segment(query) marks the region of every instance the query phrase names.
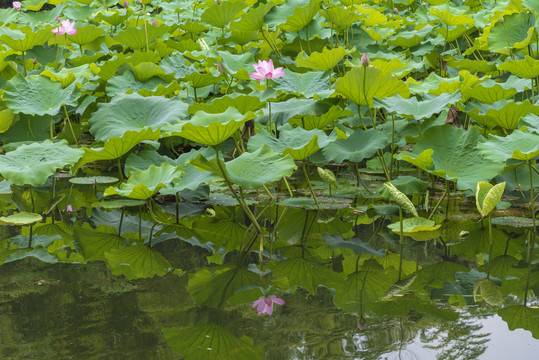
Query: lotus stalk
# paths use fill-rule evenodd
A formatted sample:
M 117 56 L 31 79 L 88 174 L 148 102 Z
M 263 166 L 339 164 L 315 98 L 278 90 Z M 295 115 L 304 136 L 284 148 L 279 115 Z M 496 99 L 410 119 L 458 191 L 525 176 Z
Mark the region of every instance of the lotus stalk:
M 312 197 L 318 209 L 320 209 L 320 207 L 316 196 L 311 184 L 306 167 L 306 159 L 303 159 L 302 162 L 302 166 L 303 172 L 308 184 L 310 191 Z

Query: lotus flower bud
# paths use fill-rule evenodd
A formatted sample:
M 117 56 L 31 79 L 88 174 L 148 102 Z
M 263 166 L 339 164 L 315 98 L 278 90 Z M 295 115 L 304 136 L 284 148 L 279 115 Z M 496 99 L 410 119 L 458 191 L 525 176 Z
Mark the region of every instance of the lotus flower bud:
M 35 58 L 34 57 L 33 62 L 34 65 L 37 64 L 37 58 Z
M 123 3 L 123 7 L 127 9 L 129 6 L 129 4 L 127 0 L 124 0 Z
M 60 19 L 58 15 L 57 15 L 55 19 L 56 22 L 60 22 Z
M 394 14 L 399 14 L 399 10 L 396 8 L 394 8 L 393 11 Z
M 367 53 L 364 53 L 364 54 L 361 59 L 361 65 L 365 67 L 367 67 L 369 65 L 370 61 L 369 57 L 368 57 Z
M 221 73 L 225 73 L 226 70 L 225 69 L 221 62 L 218 62 L 217 67 L 218 71 Z
M 12 3 L 12 7 L 17 10 L 20 11 L 21 11 L 21 5 L 22 5 L 20 1 L 13 1 Z
M 215 6 L 220 6 L 220 2 L 217 0 L 215 4 L 217 5 Z
M 157 26 L 158 22 L 157 23 L 157 19 L 154 18 L 152 22 L 153 27 L 154 26 Z

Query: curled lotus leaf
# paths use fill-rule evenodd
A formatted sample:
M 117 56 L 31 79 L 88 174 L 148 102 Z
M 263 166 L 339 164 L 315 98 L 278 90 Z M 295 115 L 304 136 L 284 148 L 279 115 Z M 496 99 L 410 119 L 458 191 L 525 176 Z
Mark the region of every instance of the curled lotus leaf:
M 494 209 L 501 199 L 505 188 L 506 183 L 505 182 L 495 185 L 485 182 L 481 181 L 477 183 L 476 194 L 476 206 L 482 217 L 486 216 Z
M 399 206 L 403 208 L 417 217 L 419 215 L 418 214 L 413 204 L 406 195 L 396 188 L 391 182 L 386 182 L 388 183 L 384 183 L 384 187 L 387 189 L 391 196 L 397 203 Z

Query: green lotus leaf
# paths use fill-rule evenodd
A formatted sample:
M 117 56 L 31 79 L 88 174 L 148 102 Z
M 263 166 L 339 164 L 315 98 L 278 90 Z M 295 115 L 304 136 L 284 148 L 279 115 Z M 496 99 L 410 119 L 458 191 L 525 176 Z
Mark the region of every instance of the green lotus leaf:
M 320 8 L 320 4 L 321 0 L 312 0 L 307 2 L 306 6 L 296 6 L 292 15 L 288 16 L 286 22 L 279 27 L 284 30 L 297 33 L 310 23 L 313 18 L 318 12 Z
M 519 12 L 503 16 L 503 21 L 498 20 L 490 30 L 487 40 L 488 50 L 495 52 L 502 52 L 506 48 L 523 48 L 528 45 L 525 40 L 529 39 L 529 30 L 535 26 L 535 17 L 533 13 Z
M 404 151 L 397 155 L 397 159 L 411 162 L 415 159 L 423 159 L 415 164 L 424 170 L 447 180 L 457 180 L 457 188 L 462 190 L 467 189 L 475 189 L 477 182 L 490 180 L 503 172 L 504 165 L 500 163 L 495 163 L 483 158 L 476 148 L 479 143 L 486 141 L 474 126 L 467 131 L 455 128 L 449 124 L 429 128 L 415 146 L 412 153 Z
M 405 48 L 411 48 L 420 44 L 423 40 L 432 30 L 435 27 L 431 25 L 427 25 L 418 30 L 408 31 L 403 31 L 396 34 L 387 40 L 388 45 L 393 45 Z
M 344 248 L 348 248 L 352 250 L 357 254 L 368 254 L 373 255 L 379 257 L 385 257 L 385 252 L 383 249 L 377 250 L 370 243 L 363 241 L 357 237 L 350 238 L 344 240 L 339 234 L 332 236 L 327 233 L 322 236 L 325 242 L 329 247 Z
M 108 10 L 100 9 L 94 17 L 92 21 L 98 22 L 102 21 L 109 26 L 117 26 L 124 22 L 129 16 L 128 11 L 124 9 L 120 9 Z
M 63 90 L 61 82 L 54 82 L 43 76 L 31 77 L 24 78 L 21 74 L 17 74 L 7 82 L 4 95 L 6 99 L 8 108 L 17 113 L 22 113 L 32 115 L 55 115 L 60 112 L 62 105 L 77 106 L 79 93 L 74 83 Z
M 74 177 L 70 179 L 69 180 L 70 183 L 82 185 L 87 185 L 104 184 L 115 183 L 119 181 L 119 179 L 115 177 L 107 176 L 89 176 L 87 177 Z
M 403 220 L 403 235 L 412 237 L 414 240 L 421 241 L 426 241 L 440 236 L 440 231 L 438 230 L 441 226 L 440 224 L 436 225 L 434 221 L 419 217 L 412 218 L 408 218 Z M 389 225 L 388 226 L 389 229 L 398 234 L 400 233 L 400 222 L 396 222 Z
M 141 131 L 126 131 L 122 137 L 112 137 L 106 142 L 102 148 L 85 148 L 83 157 L 78 162 L 71 170 L 75 173 L 79 168 L 88 163 L 101 160 L 111 160 L 116 159 L 127 153 L 136 145 L 145 140 L 152 141 L 159 139 L 160 135 L 160 131 L 158 130 L 153 131 L 149 128 Z
M 319 116 L 311 115 L 306 115 L 302 118 L 293 118 L 289 119 L 289 123 L 293 126 L 300 126 L 305 129 L 308 130 L 318 129 L 322 130 L 326 128 L 330 123 L 335 123 L 339 119 L 346 116 L 352 116 L 353 114 L 350 110 L 344 109 L 337 105 L 330 108 L 327 112 Z
M 244 115 L 251 111 L 253 112 L 265 106 L 264 102 L 260 101 L 258 97 L 248 95 L 236 94 L 224 96 L 207 102 L 194 103 L 189 106 L 188 111 L 189 114 L 195 114 L 200 111 L 211 114 L 217 114 L 225 112 L 228 108 L 233 107 L 237 109 L 240 113 Z
M 73 235 L 76 242 L 80 247 L 86 261 L 105 260 L 105 253 L 118 248 L 126 247 L 126 240 L 119 235 L 115 226 L 100 225 L 94 229 L 87 223 L 83 223 L 83 226 L 75 225 Z
M 476 194 L 476 206 L 482 217 L 486 216 L 494 209 L 501 199 L 505 188 L 506 183 L 504 182 L 500 183 L 495 186 L 487 182 L 481 181 L 477 183 Z
M 90 125 L 90 131 L 96 140 L 104 142 L 114 137 L 121 138 L 128 131 L 133 131 L 137 132 L 148 129 L 157 130 L 165 125 L 177 125 L 183 123 L 187 116 L 188 105 L 180 100 L 172 99 L 168 99 L 164 97 L 143 97 L 137 94 L 129 94 L 115 97 L 110 103 L 100 104 L 98 110 L 94 112 L 88 122 Z
M 342 77 L 337 80 L 335 84 L 335 90 L 358 105 L 364 105 L 373 106 L 373 97 L 380 99 L 398 94 L 405 98 L 409 97 L 410 93 L 405 83 L 399 80 L 391 74 L 383 72 L 377 68 L 372 66 L 364 67 L 360 66 L 356 66 Z
M 224 1 L 218 6 L 211 6 L 204 11 L 201 16 L 201 21 L 218 28 L 224 28 L 235 18 L 238 13 L 246 7 L 245 2 L 241 1 Z
M 502 295 L 500 289 L 496 286 L 492 280 L 486 278 L 478 281 L 475 285 L 473 291 L 474 301 L 478 302 L 481 298 L 490 305 L 499 306 L 503 304 L 503 300 Z
M 289 119 L 297 115 L 317 115 L 326 112 L 328 110 L 325 104 L 317 102 L 312 99 L 303 99 L 291 98 L 290 100 L 272 103 L 271 107 L 272 113 L 272 121 L 277 125 L 279 125 L 287 123 Z M 267 107 L 264 111 L 264 115 L 268 114 Z
M 451 7 L 451 8 L 447 7 L 443 8 L 443 7 L 437 8 L 431 8 L 428 13 L 435 16 L 438 18 L 447 26 L 467 25 L 472 26 L 474 25 L 474 19 L 466 15 L 453 15 L 456 13 L 464 13 L 465 11 L 460 12 L 455 8 Z
M 535 339 L 539 339 L 539 308 L 533 308 L 522 305 L 512 305 L 514 306 L 509 306 L 502 309 L 498 310 L 498 314 L 507 324 L 510 330 L 514 330 L 518 328 L 524 329 L 530 331 Z
M 225 168 L 228 178 L 234 183 L 247 188 L 258 188 L 265 184 L 279 180 L 284 176 L 291 176 L 296 166 L 292 157 L 289 155 L 282 157 L 268 146 L 264 144 L 256 151 L 249 153 L 244 153 L 235 159 L 225 163 L 220 160 L 222 169 Z M 219 176 L 224 177 L 222 173 L 216 159 L 208 160 L 200 154 L 196 159 L 192 160 L 191 164 L 203 170 L 210 171 Z
M 423 194 L 428 188 L 430 184 L 428 181 L 424 181 L 415 177 L 411 176 L 400 176 L 396 179 L 391 180 L 391 182 L 398 190 L 407 195 L 419 194 Z M 386 187 L 381 186 L 378 191 L 381 196 L 386 199 L 390 199 L 390 193 Z
M 171 130 L 170 136 L 180 136 L 195 142 L 211 146 L 215 146 L 220 144 L 231 136 L 247 121 L 254 118 L 254 114 L 250 112 L 243 116 L 235 107 L 229 107 L 225 112 L 218 114 L 211 114 L 201 111 L 197 112 L 188 123 L 186 123 L 181 127 L 181 131 L 174 131 L 172 127 L 163 128 L 164 131 Z
M 333 91 L 329 90 L 327 73 L 324 73 L 319 71 L 302 73 L 303 74 L 297 73 L 291 71 L 287 71 L 287 75 L 274 80 L 275 82 L 273 89 L 287 93 L 292 93 L 305 96 L 307 98 L 311 98 L 316 95 L 319 98 L 327 98 Z
M 0 110 L 0 133 L 5 133 L 11 126 L 16 120 L 16 116 L 11 109 L 2 109 L 4 110 Z
M 414 96 L 408 99 L 404 99 L 398 94 L 384 100 L 374 99 L 374 106 L 377 108 L 383 107 L 390 113 L 395 112 L 399 114 L 411 117 L 417 120 L 428 118 L 435 114 L 447 109 L 449 105 L 457 103 L 461 98 L 460 90 L 453 93 L 444 93 L 429 100 L 419 101 Z
M 299 127 L 293 128 L 289 125 L 285 125 L 280 128 L 279 138 L 277 139 L 272 136 L 265 130 L 261 130 L 254 136 L 249 139 L 248 146 L 248 150 L 252 152 L 265 144 L 269 146 L 274 151 L 285 156 L 289 154 L 296 160 L 302 160 L 307 158 L 326 146 L 337 138 L 337 132 L 332 132 L 328 137 L 324 131 L 316 129 L 312 130 L 306 130 Z
M 489 127 L 499 126 L 504 129 L 508 130 L 512 130 L 516 129 L 521 118 L 529 114 L 539 115 L 539 106 L 531 103 L 527 100 L 520 102 L 516 102 L 512 100 L 501 100 L 491 104 L 468 103 L 466 110 L 470 116 L 481 125 Z
M 502 217 L 497 217 L 492 219 L 492 224 L 499 226 L 506 226 L 512 228 L 533 228 L 534 224 L 533 219 L 529 218 L 512 216 L 506 216 Z
M 187 74 L 191 73 L 196 71 L 196 70 L 193 64 L 186 65 L 185 59 L 182 55 L 178 54 L 174 54 L 166 57 L 162 59 L 159 65 L 166 74 L 174 74 L 175 79 L 184 79 Z
M 114 40 L 121 44 L 127 45 L 129 47 L 134 50 L 141 50 L 146 49 L 147 44 L 146 39 L 146 33 L 147 35 L 149 44 L 153 43 L 159 36 L 161 36 L 170 31 L 166 26 L 150 26 L 144 27 L 139 28 L 129 27 L 122 31 L 117 34 L 114 38 Z M 147 32 L 148 33 L 144 32 L 146 27 Z
M 20 226 L 25 225 L 29 225 L 33 224 L 42 220 L 42 216 L 40 214 L 25 212 L 19 212 L 12 215 L 0 217 L 0 225 L 15 225 Z
M 129 246 L 112 249 L 104 254 L 107 261 L 107 265 L 111 268 L 111 272 L 115 275 L 123 274 L 128 279 L 152 278 L 156 275 L 161 276 L 165 275 L 173 268 L 160 252 L 146 245 L 140 244 L 139 245 Z
M 219 76 L 215 76 L 211 73 L 201 74 L 197 72 L 193 72 L 186 75 L 185 79 L 189 81 L 191 85 L 195 88 L 200 88 L 208 86 L 219 83 L 223 77 Z
M 496 65 L 490 63 L 486 60 L 472 60 L 466 58 L 459 60 L 452 58 L 447 61 L 447 65 L 456 69 L 461 70 L 466 70 L 472 73 L 476 73 L 480 72 L 489 73 L 496 71 Z
M 491 104 L 498 101 L 512 98 L 517 92 L 524 91 L 524 87 L 519 86 L 513 81 L 508 81 L 505 83 L 498 83 L 489 79 L 470 88 L 463 89 L 463 97 L 462 101 L 467 101 L 470 97 L 482 103 Z
M 325 158 L 329 161 L 337 163 L 342 163 L 345 159 L 356 163 L 373 156 L 377 150 L 385 148 L 388 143 L 388 138 L 385 133 L 372 129 L 366 131 L 364 130 L 358 129 L 346 139 L 339 139 L 329 144 L 322 150 Z
M 126 54 L 115 54 L 113 58 L 105 62 L 100 66 L 98 72 L 96 68 L 99 78 L 105 82 L 109 80 L 113 76 L 115 75 L 122 64 L 129 63 L 135 66 L 142 62 L 151 62 L 158 63 L 160 58 L 157 52 L 143 52 L 136 50 L 132 53 Z
M 163 333 L 168 344 L 173 348 L 175 352 L 188 359 L 227 360 L 231 359 L 238 360 L 249 360 L 262 358 L 262 350 L 258 348 L 254 347 L 252 338 L 246 336 L 238 337 L 221 325 L 213 324 L 205 324 L 181 328 L 166 328 L 162 329 Z
M 41 186 L 47 181 L 48 177 L 54 174 L 57 169 L 61 169 L 68 165 L 74 164 L 84 155 L 82 150 L 69 147 L 65 140 L 55 143 L 49 140 L 43 142 L 37 142 L 27 145 L 21 145 L 15 150 L 0 156 L 0 174 L 7 180 L 16 185 L 24 185 Z
M 58 82 L 62 83 L 63 88 L 66 88 L 74 82 L 81 84 L 88 82 L 93 75 L 93 73 L 88 64 L 75 67 L 64 68 L 59 71 L 51 72 L 53 71 L 47 70 L 43 71 L 40 75 L 48 77 L 51 81 Z
M 240 19 L 233 23 L 233 28 L 240 31 L 249 32 L 261 30 L 264 25 L 264 17 L 276 4 L 269 2 L 267 4 L 259 3 L 258 7 L 254 8 L 250 8 L 246 14 L 242 15 Z
M 504 137 L 499 137 L 494 135 L 490 135 L 488 141 L 478 144 L 478 148 L 486 159 L 499 162 L 504 162 L 509 159 L 528 161 L 535 159 L 539 154 L 539 139 L 538 135 L 518 130 L 514 130 L 511 134 Z
M 247 52 L 243 54 L 232 54 L 227 51 L 216 51 L 217 55 L 221 58 L 221 63 L 224 68 L 228 74 L 232 74 L 235 78 L 239 79 L 250 80 L 249 73 L 245 70 L 246 68 L 252 70 L 252 64 L 255 63 L 254 56 L 251 52 Z
M 358 20 L 358 15 L 353 7 L 333 7 L 328 9 L 322 9 L 319 11 L 321 15 L 335 27 L 341 31 L 350 27 L 354 22 Z
M 468 27 L 461 25 L 454 27 L 447 29 L 449 28 L 443 27 L 439 27 L 434 30 L 434 32 L 443 36 L 447 43 L 453 42 L 454 41 L 461 37 L 462 35 L 468 31 Z
M 84 26 L 77 26 L 77 33 L 74 35 L 69 35 L 68 37 L 70 41 L 81 46 L 89 44 L 93 42 L 100 37 L 105 34 L 105 30 L 92 24 Z
M 130 70 L 131 70 L 136 80 L 144 83 L 147 82 L 154 77 L 158 77 L 162 79 L 166 82 L 172 81 L 172 76 L 167 76 L 163 70 L 160 66 L 152 62 L 141 62 L 137 65 L 129 64 L 123 65 Z
M 154 195 L 162 188 L 166 188 L 173 180 L 177 179 L 183 174 L 183 170 L 181 166 L 176 166 L 166 163 L 164 163 L 159 166 L 150 165 L 149 169 L 136 171 L 131 174 L 126 182 L 117 187 L 110 187 L 105 191 L 104 196 L 117 195 L 115 194 L 134 199 L 147 199 Z
M 343 58 L 348 52 L 345 48 L 340 46 L 332 49 L 324 48 L 322 52 L 312 52 L 308 57 L 304 58 L 304 51 L 300 52 L 296 58 L 296 61 L 299 67 L 304 67 L 309 68 L 315 70 L 325 71 L 332 70 Z
M 135 92 L 136 93 L 143 89 L 147 89 L 153 91 L 157 89 L 159 85 L 168 85 L 165 81 L 160 78 L 156 77 L 151 78 L 148 82 L 142 82 L 135 79 L 135 77 L 131 71 L 127 70 L 121 75 L 112 77 L 108 82 L 106 88 L 106 92 L 109 97 L 114 98 L 127 93 L 128 94 Z
M 527 55 L 523 60 L 509 60 L 498 66 L 498 71 L 507 71 L 521 78 L 532 79 L 536 78 L 539 74 L 539 61 Z
M 145 205 L 145 201 L 141 200 L 127 199 L 120 199 L 116 200 L 110 200 L 97 202 L 92 204 L 92 207 L 97 207 L 107 209 L 116 209 L 133 206 L 134 207 L 139 207 L 143 205 Z
M 35 30 L 28 26 L 18 27 L 17 30 L 4 30 L 2 35 L 0 37 L 0 41 L 12 49 L 21 52 L 25 52 L 37 46 L 44 45 L 54 34 L 48 29 Z
M 338 184 L 337 183 L 335 174 L 330 170 L 328 169 L 324 169 L 320 167 L 317 167 L 317 171 L 320 177 L 324 182 L 333 187 L 338 188 Z

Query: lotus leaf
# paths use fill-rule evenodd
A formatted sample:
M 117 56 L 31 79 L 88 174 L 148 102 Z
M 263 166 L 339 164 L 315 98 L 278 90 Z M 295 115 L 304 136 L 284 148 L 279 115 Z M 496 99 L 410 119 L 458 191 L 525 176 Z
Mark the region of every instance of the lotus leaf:
M 524 60 L 509 60 L 498 66 L 498 70 L 503 71 L 508 71 L 517 76 L 523 78 L 529 79 L 533 79 L 539 76 L 539 61 L 529 56 L 525 56 Z
M 222 168 L 226 169 L 226 176 L 234 183 L 247 188 L 258 188 L 265 184 L 277 181 L 284 176 L 290 176 L 296 168 L 292 156 L 288 155 L 282 157 L 268 146 L 264 144 L 258 150 L 251 153 L 244 153 L 235 159 L 225 163 L 220 160 Z M 210 171 L 219 176 L 224 178 L 216 159 L 208 160 L 200 154 L 196 159 L 192 160 L 191 164 L 206 171 Z
M 299 74 L 288 70 L 287 75 L 274 80 L 275 82 L 274 90 L 281 90 L 285 93 L 293 93 L 304 96 L 308 98 L 316 97 L 321 98 L 326 98 L 333 92 L 328 89 L 328 78 L 327 74 L 318 71 Z
M 40 214 L 25 212 L 20 212 L 12 215 L 0 217 L 0 225 L 17 225 L 19 226 L 24 225 L 29 225 L 33 224 L 42 220 L 42 216 Z
M 278 125 L 288 122 L 288 120 L 296 115 L 316 115 L 322 113 L 327 112 L 328 108 L 322 103 L 313 101 L 313 99 L 297 99 L 293 98 L 288 100 L 275 103 L 271 105 L 272 115 L 272 121 Z M 263 113 L 267 114 L 266 109 Z
M 201 111 L 212 114 L 217 114 L 225 112 L 228 108 L 233 107 L 237 109 L 240 113 L 244 115 L 251 111 L 255 111 L 266 105 L 257 97 L 248 95 L 239 95 L 235 94 L 218 98 L 206 103 L 194 103 L 190 105 L 188 110 L 189 114 L 194 114 Z
M 175 352 L 188 359 L 227 360 L 225 359 L 246 360 L 258 359 L 262 357 L 262 353 L 261 349 L 254 347 L 252 339 L 246 336 L 239 338 L 227 329 L 221 325 L 215 324 L 206 324 L 180 328 L 164 328 L 163 331 L 167 343 L 173 348 Z
M 391 182 L 388 182 L 383 185 L 398 205 L 400 207 L 406 210 L 411 213 L 416 217 L 418 217 L 418 214 L 413 204 L 406 195 L 396 188 Z
M 68 146 L 66 141 L 62 141 L 54 143 L 49 140 L 42 142 L 37 142 L 27 145 L 21 145 L 15 150 L 0 156 L 0 174 L 9 181 L 16 185 L 27 185 L 38 186 L 42 185 L 47 181 L 48 177 L 54 174 L 58 168 L 63 168 L 68 165 L 74 165 L 82 156 L 84 152 L 80 149 L 75 149 Z
M 529 114 L 539 115 L 539 106 L 533 104 L 526 100 L 522 102 L 517 102 L 510 100 L 501 100 L 491 104 L 468 103 L 467 107 L 468 113 L 472 118 L 482 125 L 490 127 L 499 126 L 504 129 L 508 130 L 512 130 L 516 129 L 521 118 Z
M 16 51 L 25 52 L 37 46 L 43 45 L 48 40 L 55 35 L 48 29 L 41 29 L 36 31 L 29 26 L 23 26 L 25 27 L 20 27 L 16 30 L 8 31 L 4 30 L 3 35 L 0 36 L 0 41 L 9 47 Z
M 514 306 L 509 306 L 502 309 L 498 310 L 498 315 L 507 323 L 510 330 L 514 330 L 517 328 L 521 328 L 527 330 L 531 332 L 534 338 L 539 339 L 539 309 L 520 305 L 512 305 Z
M 300 126 L 305 129 L 308 130 L 318 129 L 322 130 L 326 128 L 330 123 L 334 123 L 340 118 L 347 116 L 351 116 L 354 114 L 349 110 L 343 109 L 338 106 L 332 106 L 327 112 L 319 116 L 311 115 L 305 115 L 302 119 L 294 118 L 290 119 L 289 122 L 292 126 Z
M 345 7 L 347 8 L 339 7 L 334 7 L 327 9 L 322 9 L 319 11 L 322 16 L 341 31 L 350 27 L 354 22 L 358 20 L 358 15 L 353 7 Z
M 514 130 L 511 134 L 504 137 L 499 137 L 491 134 L 488 141 L 478 144 L 478 148 L 486 159 L 498 162 L 504 162 L 509 159 L 528 161 L 535 159 L 539 154 L 539 136 L 531 133 L 518 130 Z
M 372 106 L 374 97 L 381 99 L 398 94 L 405 98 L 409 97 L 409 91 L 405 83 L 399 80 L 390 73 L 386 73 L 373 66 L 367 67 L 355 67 L 337 80 L 335 84 L 335 90 L 358 105 L 365 105 Z
M 113 98 L 123 94 L 129 94 L 134 92 L 138 92 L 143 89 L 147 89 L 152 91 L 156 90 L 159 85 L 166 85 L 165 81 L 157 77 L 151 78 L 148 82 L 144 83 L 137 80 L 131 71 L 127 70 L 120 76 L 115 76 L 110 79 L 107 84 L 106 91 L 107 95 Z
M 77 26 L 77 34 L 69 36 L 69 40 L 78 45 L 82 47 L 83 46 L 89 44 L 93 42 L 98 38 L 105 34 L 104 30 L 94 25 L 88 25 L 84 26 Z
M 155 131 L 166 124 L 171 125 L 180 125 L 186 121 L 188 105 L 181 101 L 158 96 L 156 97 L 143 97 L 137 94 L 116 96 L 110 103 L 105 103 L 101 104 L 98 110 L 94 112 L 88 121 L 90 125 L 90 131 L 98 141 L 106 141 L 114 137 L 122 138 L 127 131 L 132 131 L 139 132 L 143 130 L 151 129 Z
M 148 37 L 148 44 L 153 42 L 160 36 L 170 31 L 167 27 L 163 26 L 146 26 L 147 34 L 145 31 L 145 27 L 140 28 L 128 27 L 124 30 L 120 32 L 115 36 L 114 40 L 121 44 L 124 44 L 134 50 L 140 50 L 145 49 L 147 45 L 146 40 L 146 33 Z
M 503 304 L 502 294 L 499 288 L 489 279 L 485 278 L 478 281 L 475 285 L 473 291 L 474 299 L 477 303 L 477 301 L 482 298 L 486 302 L 491 305 L 495 306 L 499 306 Z
M 194 65 L 190 64 L 191 65 L 186 65 L 185 59 L 182 55 L 178 54 L 174 54 L 163 58 L 159 64 L 163 71 L 167 74 L 173 73 L 176 79 L 184 79 L 186 76 L 188 74 L 196 71 Z
M 119 179 L 115 177 L 107 176 L 90 176 L 88 177 L 76 177 L 69 179 L 69 182 L 74 184 L 85 185 L 105 184 L 114 183 L 118 181 L 119 181 Z
M 166 163 L 164 163 L 159 166 L 150 165 L 149 169 L 136 171 L 131 174 L 126 182 L 119 185 L 119 187 L 110 187 L 105 191 L 104 196 L 116 195 L 116 194 L 134 199 L 147 199 L 154 195 L 162 188 L 166 188 L 173 180 L 177 179 L 182 175 L 183 171 L 182 166 L 176 166 Z
M 258 7 L 254 8 L 250 8 L 248 12 L 242 16 L 237 22 L 233 23 L 233 28 L 241 31 L 248 32 L 261 30 L 264 25 L 264 17 L 276 4 L 269 2 L 267 4 L 259 3 Z
M 190 121 L 182 126 L 180 131 L 175 131 L 173 127 L 167 127 L 162 129 L 165 131 L 169 130 L 171 136 L 180 136 L 195 142 L 211 146 L 215 146 L 220 144 L 231 136 L 247 121 L 255 117 L 253 113 L 249 112 L 243 116 L 235 107 L 229 107 L 225 112 L 218 114 L 210 114 L 203 111 L 197 112 Z
M 43 76 L 31 77 L 24 78 L 21 74 L 17 74 L 6 83 L 5 94 L 7 105 L 13 112 L 34 115 L 55 115 L 59 113 L 62 105 L 76 106 L 78 98 L 78 91 L 74 84 L 64 89 L 61 82 L 54 82 Z
M 483 158 L 476 148 L 479 143 L 486 141 L 475 127 L 471 127 L 468 131 L 457 129 L 449 125 L 433 127 L 427 130 L 422 137 L 414 147 L 413 154 L 405 151 L 397 155 L 397 159 L 414 163 L 424 170 L 448 180 L 457 180 L 457 188 L 462 190 L 467 189 L 475 189 L 477 182 L 482 181 L 489 181 L 496 176 L 502 173 L 504 165 L 500 163 L 495 163 Z M 416 162 L 420 159 L 424 159 L 420 162 Z
M 481 181 L 477 183 L 476 196 L 476 206 L 482 217 L 486 216 L 494 209 L 501 199 L 505 188 L 506 183 L 505 182 L 495 185 L 495 186 L 489 183 Z
M 225 27 L 235 18 L 238 13 L 246 7 L 246 4 L 242 1 L 224 1 L 221 5 L 217 6 L 211 6 L 207 9 L 204 12 L 201 16 L 201 20 L 206 23 L 213 26 L 221 29 Z
M 400 176 L 396 179 L 391 180 L 391 182 L 398 190 L 407 195 L 418 194 L 423 194 L 427 190 L 429 186 L 429 182 L 410 176 Z M 387 188 L 383 186 L 378 189 L 380 195 L 384 198 L 388 199 L 390 198 L 390 194 Z
M 499 20 L 493 25 L 488 34 L 487 44 L 490 51 L 507 53 L 506 47 L 519 49 L 527 46 L 529 42 L 529 32 L 535 25 L 535 16 L 531 13 L 521 12 L 503 16 L 503 21 Z M 528 38 L 528 43 L 525 42 Z
M 289 125 L 285 125 L 280 128 L 279 139 L 272 137 L 266 130 L 260 130 L 259 133 L 249 139 L 248 145 L 248 149 L 252 152 L 265 144 L 274 151 L 285 156 L 289 154 L 296 160 L 302 160 L 307 158 L 312 155 L 320 149 L 325 147 L 337 138 L 337 132 L 332 132 L 328 137 L 324 131 L 316 129 L 312 130 L 306 130 L 299 127 L 293 128 Z
M 382 149 L 387 146 L 388 138 L 385 133 L 372 129 L 366 131 L 364 130 L 358 129 L 346 139 L 339 139 L 327 145 L 323 150 L 324 157 L 329 161 L 337 163 L 342 163 L 345 159 L 354 162 L 360 162 L 365 159 L 372 157 L 376 152 L 377 150 Z
M 105 22 L 108 26 L 118 26 L 128 18 L 129 14 L 126 9 L 116 9 L 112 10 L 100 10 L 95 16 L 93 20 L 97 22 L 101 21 Z
M 428 118 L 435 114 L 447 109 L 449 105 L 457 103 L 461 97 L 460 90 L 453 93 L 444 93 L 429 100 L 419 101 L 414 97 L 408 99 L 404 99 L 398 94 L 384 100 L 374 99 L 374 106 L 378 108 L 383 107 L 389 112 L 395 112 L 399 114 L 411 117 L 417 120 Z
M 151 278 L 155 276 L 163 276 L 171 270 L 171 266 L 161 253 L 148 246 L 142 245 L 136 245 L 116 248 L 104 253 L 108 264 L 113 274 L 117 275 L 121 274 L 125 275 L 127 279 Z
M 115 249 L 121 248 L 126 246 L 126 240 L 119 235 L 118 234 L 118 230 L 114 227 L 101 224 L 95 229 L 91 227 L 88 223 L 85 223 L 81 226 L 75 226 L 73 235 L 76 242 L 81 248 L 86 261 L 105 260 L 105 253 Z
M 286 22 L 280 26 L 284 30 L 296 33 L 300 31 L 309 24 L 320 8 L 320 4 L 321 0 L 312 0 L 307 2 L 305 6 L 296 5 L 293 11 L 294 11 L 292 15 L 288 16 Z
M 343 58 L 348 52 L 345 48 L 341 47 L 337 47 L 332 49 L 324 48 L 322 52 L 312 52 L 307 58 L 303 58 L 305 52 L 300 52 L 297 57 L 296 60 L 298 67 L 304 67 L 309 68 L 315 70 L 325 71 L 332 70 Z

